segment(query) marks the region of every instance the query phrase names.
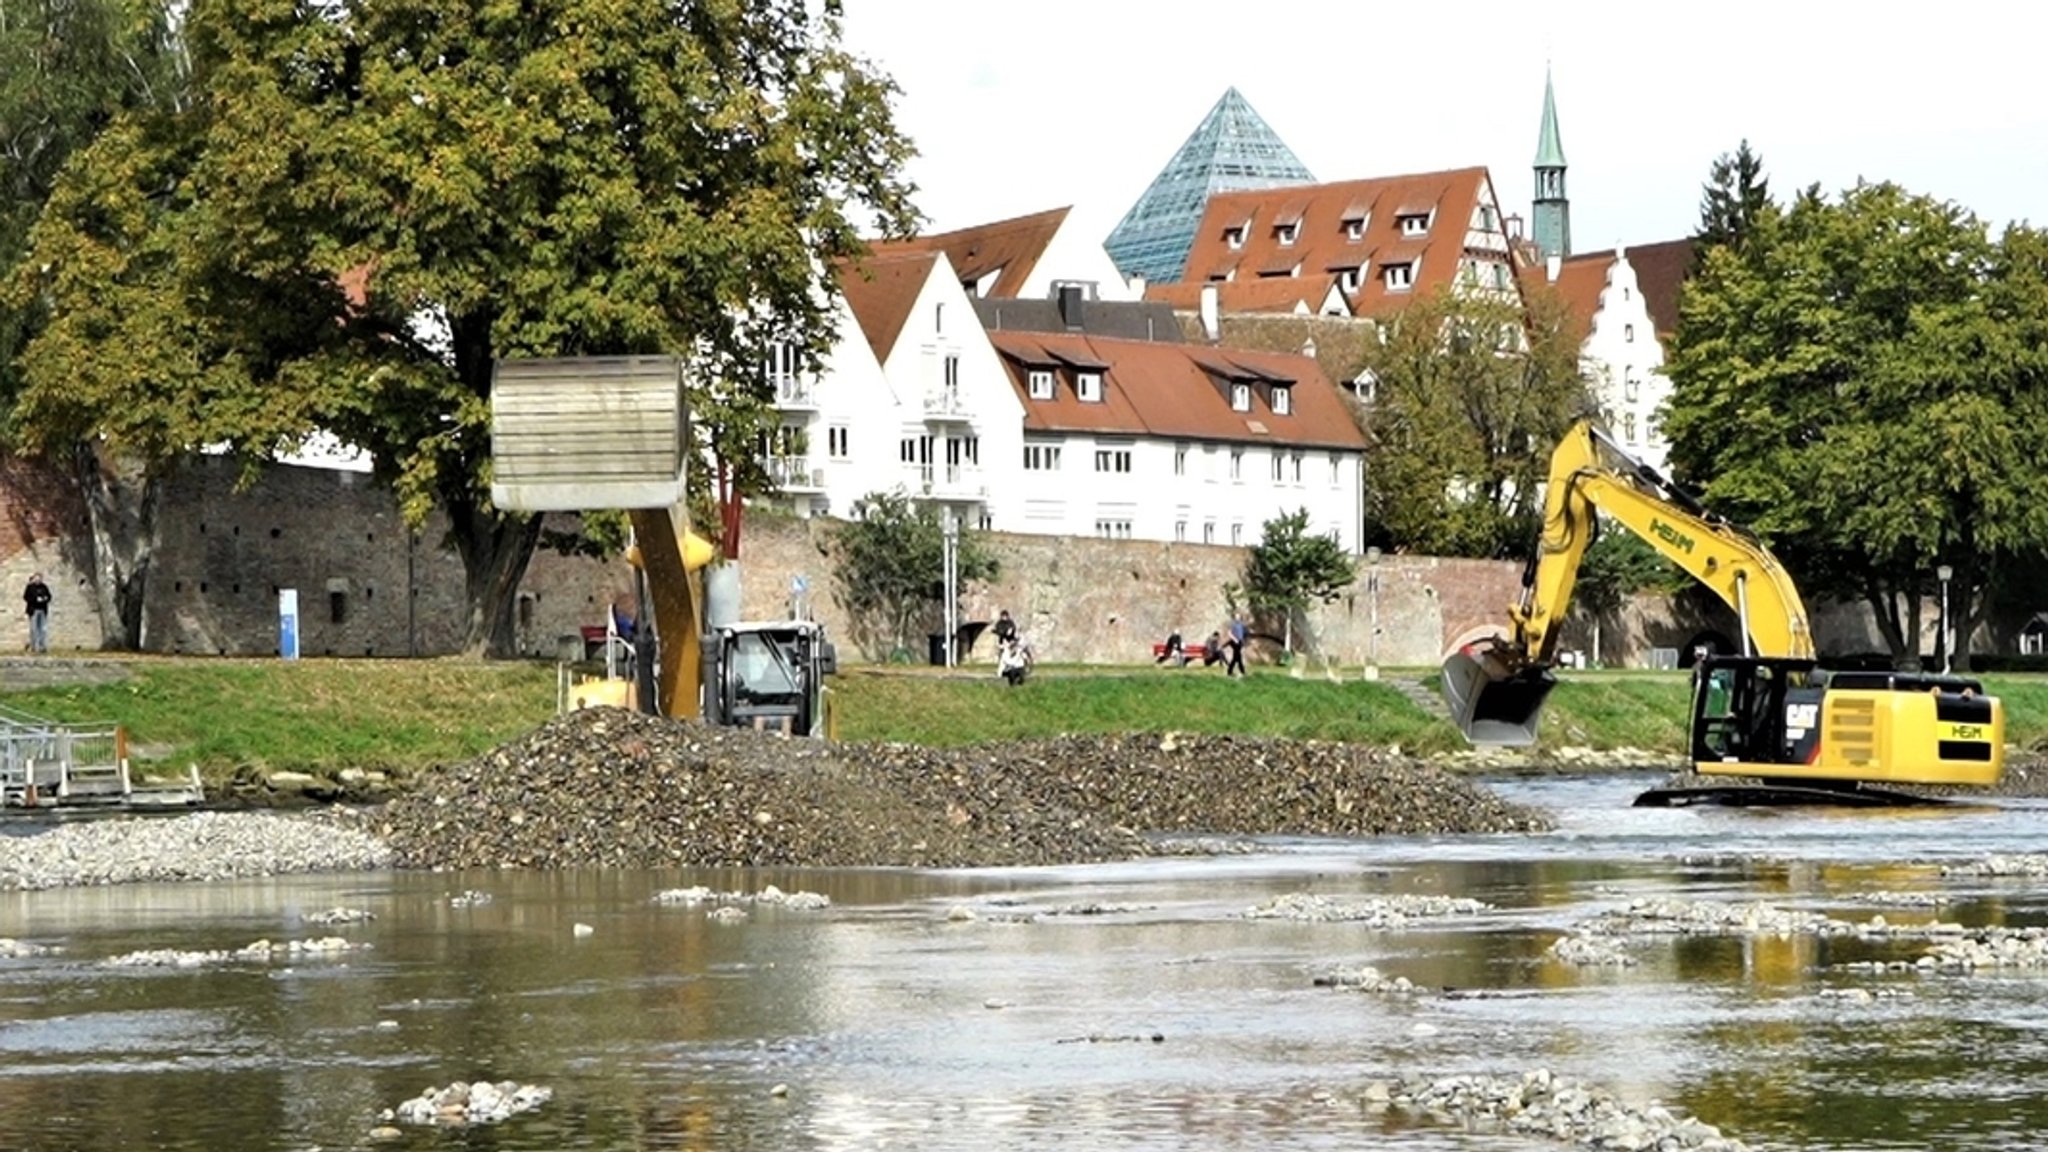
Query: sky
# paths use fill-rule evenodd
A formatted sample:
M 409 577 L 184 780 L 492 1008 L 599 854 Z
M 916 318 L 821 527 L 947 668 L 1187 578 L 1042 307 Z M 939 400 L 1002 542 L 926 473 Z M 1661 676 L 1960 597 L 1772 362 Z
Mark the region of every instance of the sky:
M 1487 165 L 1504 212 L 1527 217 L 1547 60 L 1555 82 L 1576 251 L 1677 238 L 1695 229 L 1701 186 L 1714 159 L 1748 138 L 1780 200 L 1817 180 L 1828 191 L 1880 179 L 1966 206 L 1995 226 L 2027 218 L 2048 226 L 2048 99 L 2042 96 L 2048 5 L 1950 0 L 1937 6 L 1804 0 L 1727 0 L 1691 5 L 1555 0 L 1542 4 L 1466 0 L 1456 5 L 1339 0 L 1031 0 L 844 0 L 847 44 L 899 83 L 898 123 L 921 151 L 910 172 L 931 231 L 950 229 L 1070 204 L 1083 233 L 1104 238 L 1227 88 L 1234 85 L 1322 182 Z

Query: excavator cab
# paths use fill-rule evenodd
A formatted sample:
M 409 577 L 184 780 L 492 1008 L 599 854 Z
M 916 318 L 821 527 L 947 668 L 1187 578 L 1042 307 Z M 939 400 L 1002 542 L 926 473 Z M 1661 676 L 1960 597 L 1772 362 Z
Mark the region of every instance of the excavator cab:
M 1476 745 L 1526 747 L 1535 744 L 1543 705 L 1557 681 L 1547 665 L 1513 661 L 1511 651 L 1498 640 L 1469 645 L 1448 657 L 1441 669 L 1442 692 L 1454 722 L 1469 741 Z

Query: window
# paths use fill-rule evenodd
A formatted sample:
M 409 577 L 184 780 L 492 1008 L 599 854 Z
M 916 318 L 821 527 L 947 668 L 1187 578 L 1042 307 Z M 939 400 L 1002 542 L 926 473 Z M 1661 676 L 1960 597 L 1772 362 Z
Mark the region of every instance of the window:
M 1628 413 L 1624 419 L 1624 427 L 1625 431 L 1624 438 L 1627 443 L 1634 444 L 1637 440 L 1637 419 L 1634 413 Z
M 1339 454 L 1333 452 L 1328 455 L 1329 475 L 1329 482 L 1332 487 L 1339 487 L 1341 474 L 1341 458 Z
M 1354 241 L 1362 239 L 1365 231 L 1366 220 L 1363 216 L 1344 220 L 1344 229 L 1347 240 Z
M 1175 521 L 1174 530 L 1174 540 L 1177 542 L 1186 542 L 1187 538 L 1187 529 L 1188 525 L 1186 519 L 1180 519 Z
M 1243 460 L 1244 453 L 1242 449 L 1233 449 L 1230 454 L 1229 477 L 1232 481 L 1241 481 Z
M 1054 375 L 1050 370 L 1034 369 L 1028 373 L 1028 392 L 1030 399 L 1051 400 L 1054 394 Z
M 1347 267 L 1338 270 L 1340 290 L 1347 294 L 1356 292 L 1360 284 L 1360 267 Z
M 1108 448 L 1098 447 L 1095 452 L 1095 471 L 1099 473 L 1110 473 L 1129 474 L 1132 469 L 1132 451 L 1128 448 Z
M 1272 411 L 1277 415 L 1291 415 L 1291 388 L 1286 386 L 1276 386 L 1272 389 L 1271 400 Z
M 1098 403 L 1102 401 L 1102 378 L 1100 372 L 1082 372 L 1077 375 L 1077 391 L 1080 401 Z
M 1096 534 L 1100 538 L 1119 539 L 1129 539 L 1132 533 L 1131 528 L 1131 522 L 1127 519 L 1099 519 L 1095 522 Z
M 932 461 L 932 450 L 933 438 L 927 435 L 905 437 L 900 440 L 900 458 L 902 462 L 908 464 L 929 465 Z
M 1251 389 L 1249 384 L 1239 382 L 1230 384 L 1230 402 L 1232 410 L 1242 412 L 1251 410 Z
M 1215 530 L 1216 526 L 1214 520 L 1206 521 L 1203 526 L 1202 541 L 1205 544 L 1213 544 L 1215 541 Z
M 959 382 L 959 357 L 954 354 L 949 354 L 944 357 L 943 364 L 943 377 L 944 387 L 949 391 L 957 390 Z
M 1636 369 L 1632 366 L 1625 369 L 1624 394 L 1625 400 L 1629 402 L 1637 402 L 1639 390 L 1639 381 Z
M 1622 290 L 1622 301 L 1625 303 L 1631 301 L 1631 290 L 1625 286 Z
M 1227 246 L 1232 249 L 1239 249 L 1243 247 L 1245 236 L 1245 229 L 1241 226 L 1225 229 L 1224 236 Z
M 1480 224 L 1483 231 L 1492 232 L 1497 230 L 1497 221 L 1495 209 L 1490 206 L 1482 206 L 1480 210 Z
M 1296 241 L 1299 227 L 1298 223 L 1287 223 L 1276 226 L 1275 233 L 1277 242 L 1282 246 L 1292 246 Z
M 1624 325 L 1624 338 L 1625 342 L 1634 342 L 1634 325 L 1631 323 Z
M 1173 471 L 1174 476 L 1185 476 L 1187 471 L 1187 462 L 1188 450 L 1186 445 L 1176 445 L 1174 452 Z
M 1028 471 L 1058 471 L 1061 464 L 1062 446 L 1056 443 L 1027 443 L 1024 448 L 1024 468 Z
M 1430 213 L 1417 213 L 1415 214 L 1402 214 L 1397 220 L 1402 237 L 1417 237 L 1425 235 L 1429 229 L 1430 219 Z
M 1290 458 L 1291 466 L 1291 479 L 1294 484 L 1302 484 L 1304 453 L 1297 451 L 1292 453 Z
M 841 460 L 849 458 L 850 430 L 846 425 L 833 425 L 828 428 L 828 453 L 831 458 Z
M 1230 543 L 1234 546 L 1238 546 L 1242 544 L 1243 538 L 1243 524 L 1240 522 L 1232 522 L 1230 529 Z
M 935 304 L 934 325 L 934 331 L 938 334 L 943 334 L 944 313 L 945 307 L 944 302 Z
M 1276 449 L 1271 456 L 1271 478 L 1273 482 L 1278 483 L 1284 479 L 1284 457 Z
M 1413 263 L 1400 263 L 1387 265 L 1384 269 L 1384 280 L 1388 290 L 1407 290 L 1413 286 Z
M 1509 271 L 1505 264 L 1496 263 L 1491 265 L 1493 288 L 1504 291 L 1509 285 Z

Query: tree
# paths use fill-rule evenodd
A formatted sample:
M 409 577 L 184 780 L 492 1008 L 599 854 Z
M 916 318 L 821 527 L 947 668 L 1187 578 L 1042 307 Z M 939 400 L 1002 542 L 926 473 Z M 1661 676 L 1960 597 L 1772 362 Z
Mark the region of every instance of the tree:
M 919 620 L 944 603 L 944 525 L 934 505 L 915 501 L 900 493 L 874 493 L 855 501 L 852 519 L 838 528 L 834 543 L 839 601 L 853 619 L 853 639 L 873 658 L 906 648 Z M 996 579 L 1000 566 L 977 533 L 963 524 L 957 530 L 957 575 L 959 582 Z
M 120 115 L 178 108 L 187 98 L 184 46 L 169 6 L 142 0 L 50 0 L 0 9 L 0 215 L 0 285 L 22 278 L 31 232 L 68 162 Z M 137 491 L 88 438 L 12 436 L 12 446 L 39 451 L 70 471 L 84 498 L 93 545 L 90 557 L 104 645 L 131 646 L 141 627 L 141 590 L 128 577 L 139 569 L 133 543 L 154 512 L 152 493 Z M 29 342 L 47 324 L 49 301 L 36 293 L 0 294 L 0 403 L 17 429 L 21 416 L 12 409 L 23 387 L 19 357 Z
M 1733 155 L 1724 153 L 1712 163 L 1708 181 L 1704 187 L 1700 207 L 1700 226 L 1695 238 L 1701 245 L 1741 249 L 1765 216 L 1776 211 L 1763 170 L 1762 161 L 1751 149 L 1746 137 Z
M 1525 556 L 1536 529 L 1541 484 L 1556 440 L 1595 403 L 1579 360 L 1579 333 L 1562 298 L 1553 290 L 1537 287 L 1524 305 L 1513 298 L 1447 291 L 1423 295 L 1382 324 L 1382 339 L 1368 344 L 1365 368 L 1373 382 L 1373 398 L 1359 420 L 1368 440 L 1366 494 L 1367 538 L 1387 548 L 1476 557 Z
M 1804 591 L 1866 601 L 1895 659 L 1918 660 L 1918 626 L 1937 563 L 1955 566 L 1952 602 L 1963 636 L 1975 617 L 1973 592 L 2000 566 L 2039 557 L 2048 535 L 2048 473 L 2034 451 L 2048 433 L 2048 237 L 2016 225 L 1993 242 L 1982 223 L 1962 208 L 1884 184 L 1861 184 L 1831 201 L 1811 191 L 1756 229 L 1745 255 L 1710 249 L 1682 302 L 1682 320 L 1668 368 L 1674 387 L 1665 424 L 1677 475 L 1693 479 L 1712 508 L 1757 530 L 1795 573 Z
M 1331 535 L 1309 535 L 1306 507 L 1264 522 L 1261 541 L 1249 550 L 1242 587 L 1253 612 L 1281 616 L 1284 651 L 1293 651 L 1294 618 L 1313 603 L 1330 603 L 1356 580 L 1356 563 Z M 1235 603 L 1234 590 L 1227 590 L 1226 596 Z
M 696 427 L 728 467 L 772 415 L 759 366 L 771 342 L 794 344 L 814 367 L 831 341 L 837 270 L 860 250 L 864 222 L 898 233 L 914 223 L 901 170 L 910 148 L 891 120 L 892 83 L 842 49 L 837 4 L 789 0 L 709 6 L 678 0 L 558 0 L 533 6 L 477 6 L 445 0 L 359 0 L 295 8 L 258 0 L 200 0 L 188 17 L 195 98 L 186 110 L 124 116 L 77 159 L 41 222 L 17 295 L 49 300 L 53 326 L 29 348 L 24 422 L 39 438 L 88 434 L 158 471 L 199 444 L 224 444 L 251 460 L 277 453 L 323 427 L 370 451 L 414 524 L 438 507 L 468 574 L 468 648 L 509 652 L 515 591 L 539 535 L 539 517 L 496 510 L 488 501 L 488 396 L 493 362 L 509 355 L 672 353 L 691 359 Z M 706 493 L 712 478 L 692 454 L 693 492 Z
M 1573 595 L 1574 606 L 1591 621 L 1593 629 L 1593 661 L 1602 662 L 1602 621 L 1616 614 L 1636 593 L 1679 586 L 1689 578 L 1638 536 L 1604 520 L 1598 534 L 1582 558 Z

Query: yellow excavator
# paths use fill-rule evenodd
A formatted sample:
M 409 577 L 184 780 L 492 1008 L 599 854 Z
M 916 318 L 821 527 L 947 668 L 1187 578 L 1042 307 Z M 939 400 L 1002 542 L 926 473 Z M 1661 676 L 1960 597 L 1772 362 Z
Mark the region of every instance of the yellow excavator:
M 821 622 L 806 619 L 740 620 L 738 568 L 730 564 L 711 567 L 715 547 L 690 530 L 685 499 L 686 454 L 693 450 L 680 360 L 662 355 L 499 360 L 494 366 L 492 389 L 492 502 L 501 509 L 537 512 L 622 508 L 629 516 L 634 538 L 627 556 L 642 586 L 643 609 L 635 633 L 635 678 L 591 681 L 571 690 L 577 705 L 610 704 L 727 727 L 749 727 L 798 736 L 830 737 L 834 723 L 824 679 L 836 672 L 836 652 Z
M 1525 575 L 1521 602 L 1509 609 L 1509 634 L 1454 653 L 1442 667 L 1442 690 L 1455 722 L 1473 744 L 1523 746 L 1534 743 L 1544 701 L 1556 682 L 1552 669 L 1577 575 L 1603 513 L 1711 589 L 1741 620 L 1741 653 L 1706 655 L 1696 664 L 1689 739 L 1694 770 L 1703 776 L 1753 778 L 1763 783 L 1652 790 L 1636 800 L 1642 807 L 1698 803 L 1812 803 L 1881 804 L 1920 802 L 1925 797 L 1892 789 L 1898 785 L 1988 787 L 1998 783 L 2004 762 L 2003 705 L 1971 677 L 1910 672 L 1826 670 L 1819 666 L 1806 608 L 1788 573 L 1759 538 L 1705 509 L 1697 500 L 1630 455 L 1592 421 L 1580 421 L 1561 439 L 1552 457 L 1538 547 Z

